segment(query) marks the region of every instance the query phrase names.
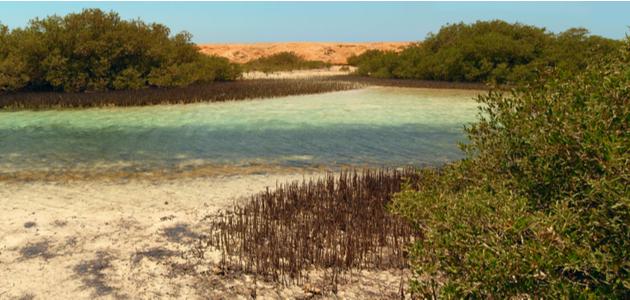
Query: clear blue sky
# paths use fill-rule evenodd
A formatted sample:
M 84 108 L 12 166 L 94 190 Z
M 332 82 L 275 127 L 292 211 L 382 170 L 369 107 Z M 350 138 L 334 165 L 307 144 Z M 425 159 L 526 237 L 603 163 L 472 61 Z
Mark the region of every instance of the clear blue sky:
M 430 32 L 437 32 L 443 24 L 457 22 L 473 22 L 477 20 L 502 19 L 511 22 L 518 22 L 540 26 L 554 32 L 559 32 L 571 27 L 585 27 L 593 33 L 613 38 L 621 38 L 630 32 L 630 2 L 591 3 L 587 2 L 502 2 L 396 2 L 250 2 L 246 3 L 230 2 L 32 2 L 0 2 L 0 22 L 12 28 L 25 26 L 29 19 L 55 14 L 62 15 L 71 12 L 78 12 L 84 8 L 98 8 L 117 11 L 124 19 L 139 18 L 148 22 L 158 22 L 169 26 L 175 33 L 185 29 L 193 34 L 195 43 L 208 43 L 292 41 L 398 41 L 421 40 Z

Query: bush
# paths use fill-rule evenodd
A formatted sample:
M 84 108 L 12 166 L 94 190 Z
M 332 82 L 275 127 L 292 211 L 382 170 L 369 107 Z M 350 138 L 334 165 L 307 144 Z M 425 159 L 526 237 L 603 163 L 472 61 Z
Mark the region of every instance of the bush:
M 135 89 L 151 86 L 167 87 L 182 86 L 194 83 L 236 79 L 240 74 L 239 69 L 224 59 L 202 55 L 191 41 L 191 34 L 183 32 L 170 37 L 170 30 L 162 24 L 146 24 L 139 20 L 127 21 L 123 20 L 114 12 L 106 13 L 97 9 L 87 9 L 79 13 L 72 13 L 63 17 L 55 16 L 32 20 L 28 26 L 10 31 L 4 26 L 0 26 L 0 91 L 31 90 L 48 90 L 72 92 Z
M 369 76 L 377 78 L 390 78 L 397 77 L 394 75 L 394 71 L 398 66 L 397 54 L 392 51 L 369 50 L 358 56 L 352 56 L 348 58 L 348 64 L 360 67 L 356 71 L 357 75 Z
M 464 146 L 469 158 L 439 171 L 424 171 L 425 181 L 418 192 L 407 190 L 397 195 L 392 209 L 417 223 L 427 238 L 413 245 L 413 265 L 418 275 L 429 276 L 427 280 L 416 280 L 414 286 L 417 292 L 427 295 L 439 294 L 446 297 L 505 298 L 526 295 L 546 298 L 579 297 L 628 298 L 630 294 L 630 227 L 630 148 L 629 122 L 630 117 L 630 38 L 621 55 L 587 67 L 585 71 L 575 75 L 559 71 L 548 71 L 540 80 L 515 90 L 511 93 L 493 92 L 479 97 L 482 109 L 481 120 L 467 129 L 471 143 Z
M 325 68 L 331 65 L 322 61 L 312 61 L 306 60 L 293 52 L 281 52 L 272 55 L 259 58 L 248 62 L 244 64 L 244 68 L 248 71 L 261 71 L 266 73 L 284 71 Z
M 26 66 L 24 61 L 12 51 L 12 37 L 7 27 L 1 24 L 0 25 L 0 92 L 10 90 L 15 90 L 24 87 L 29 79 L 25 71 Z
M 619 46 L 620 42 L 596 36 L 590 36 L 586 29 L 570 29 L 558 35 L 546 32 L 543 28 L 519 24 L 510 24 L 503 21 L 480 21 L 469 25 L 461 23 L 443 26 L 437 34 L 431 34 L 420 44 L 413 44 L 399 53 L 383 51 L 368 51 L 358 56 L 349 59 L 348 63 L 358 67 L 358 74 L 379 77 L 450 81 L 509 83 L 534 79 L 539 71 L 547 67 L 557 67 L 571 73 L 583 70 L 589 60 L 612 53 Z

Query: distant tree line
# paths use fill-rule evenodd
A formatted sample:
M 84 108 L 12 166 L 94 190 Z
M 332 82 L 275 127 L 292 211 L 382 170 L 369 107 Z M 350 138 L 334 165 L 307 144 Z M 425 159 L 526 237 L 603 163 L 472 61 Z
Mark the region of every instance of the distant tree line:
M 493 21 L 481 21 L 471 24 L 458 23 L 442 27 L 437 34 L 431 34 L 421 43 L 411 45 L 400 52 L 373 50 L 349 58 L 347 63 L 358 67 L 357 74 L 381 78 L 397 78 L 431 80 L 471 82 L 493 82 L 500 83 L 529 81 L 536 77 L 539 72 L 547 67 L 554 67 L 568 73 L 573 73 L 585 69 L 589 62 L 617 51 L 623 42 L 589 34 L 586 29 L 574 28 L 558 34 L 551 33 L 542 28 L 520 24 L 512 24 L 498 20 Z
M 11 30 L 0 23 L 0 91 L 57 91 L 76 92 L 138 89 L 148 87 L 181 87 L 196 83 L 238 79 L 243 70 L 270 72 L 328 67 L 328 62 L 306 60 L 292 52 L 283 52 L 251 61 L 243 65 L 234 64 L 222 57 L 203 55 L 191 41 L 191 35 L 185 31 L 172 36 L 168 27 L 154 23 L 148 24 L 138 20 L 122 20 L 116 12 L 107 13 L 97 9 L 87 9 L 82 12 L 31 20 L 28 26 Z M 453 24 L 442 27 L 437 34 L 430 34 L 422 43 L 414 44 L 400 52 L 371 50 L 348 59 L 348 63 L 357 67 L 357 74 L 373 77 L 468 82 L 493 82 L 502 83 L 533 80 L 545 67 L 555 67 L 567 73 L 574 73 L 585 68 L 589 61 L 608 55 L 620 46 L 622 42 L 588 34 L 586 29 L 570 29 L 559 34 L 549 33 L 545 29 L 519 24 L 510 24 L 503 21 L 482 21 L 472 24 Z
M 237 79 L 241 73 L 238 65 L 230 63 L 226 58 L 203 55 L 191 41 L 191 35 L 185 31 L 172 36 L 168 27 L 157 23 L 148 24 L 139 20 L 123 21 L 115 11 L 107 13 L 97 9 L 88 9 L 78 13 L 72 13 L 63 17 L 57 16 L 31 20 L 28 26 L 11 30 L 0 24 L 0 91 L 36 90 L 59 91 L 69 91 L 73 92 L 136 89 L 153 86 L 158 87 L 175 87 L 186 86 L 194 83 Z
M 323 61 L 313 60 L 307 60 L 293 52 L 280 52 L 275 54 L 258 58 L 250 61 L 244 64 L 244 69 L 248 71 L 261 71 L 266 73 L 273 72 L 295 70 L 314 69 L 330 67 L 330 64 Z

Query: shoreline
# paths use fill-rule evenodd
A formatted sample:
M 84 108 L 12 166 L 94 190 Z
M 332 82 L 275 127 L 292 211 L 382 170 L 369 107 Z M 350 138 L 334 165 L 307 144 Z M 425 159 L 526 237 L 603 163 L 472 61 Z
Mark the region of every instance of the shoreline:
M 410 88 L 443 89 L 448 90 L 471 90 L 486 91 L 491 89 L 490 86 L 484 83 L 470 82 L 459 82 L 439 81 L 412 79 L 384 78 L 367 77 L 368 76 L 348 75 L 338 75 L 327 77 L 325 80 L 349 82 L 364 84 L 371 86 L 393 87 Z
M 301 174 L 307 176 L 328 174 L 332 173 L 336 174 L 343 171 L 363 170 L 370 169 L 400 170 L 406 168 L 423 168 L 440 167 L 440 165 L 415 165 L 407 164 L 395 166 L 371 165 L 367 164 L 359 165 L 338 164 L 334 165 L 308 165 L 292 166 L 280 164 L 259 164 L 243 165 L 221 164 L 203 164 L 175 169 L 156 169 L 140 171 L 129 171 L 121 168 L 103 169 L 98 171 L 81 169 L 48 171 L 44 170 L 31 170 L 0 173 L 0 184 L 15 184 L 46 183 L 67 184 L 100 182 L 111 184 L 122 184 L 132 182 L 165 183 L 181 180 L 212 180 L 218 178 L 232 178 L 244 176 L 284 176 L 294 174 Z
M 16 92 L 0 94 L 0 111 L 9 111 L 74 108 L 109 107 L 109 106 L 124 107 L 151 106 L 150 105 L 204 103 L 259 99 L 324 93 L 357 89 L 363 87 L 363 85 L 348 82 L 321 80 L 295 79 L 253 79 L 249 80 L 226 81 L 192 85 L 187 87 L 173 88 L 152 88 L 132 90 L 78 93 L 48 92 Z
M 66 170 L 48 171 L 38 170 L 20 171 L 8 173 L 0 173 L 0 183 L 14 184 L 27 183 L 62 183 L 101 182 L 115 184 L 135 181 L 144 182 L 167 182 L 181 180 L 191 180 L 221 178 L 256 175 L 267 176 L 274 176 L 292 174 L 323 174 L 329 172 L 336 172 L 335 168 L 323 166 L 295 167 L 280 165 L 252 165 L 248 166 L 208 164 L 179 169 L 160 169 L 131 172 L 120 169 L 105 169 L 97 171 L 85 170 Z
M 263 280 L 252 282 L 252 276 L 238 272 L 231 274 L 203 271 L 208 265 L 197 265 L 192 269 L 187 269 L 187 253 L 194 251 L 197 238 L 203 235 L 209 226 L 208 217 L 230 208 L 233 204 L 248 200 L 250 195 L 274 188 L 280 183 L 307 180 L 323 173 L 296 173 L 193 178 L 154 182 L 143 180 L 131 180 L 127 182 L 90 181 L 86 182 L 30 182 L 14 183 L 0 182 L 0 282 L 0 292 L 3 296 L 16 298 L 25 296 L 61 298 L 120 297 L 137 298 L 178 298 L 201 299 L 213 296 L 247 297 L 255 283 L 257 295 L 273 299 L 302 297 L 322 293 L 323 275 L 318 271 L 311 272 L 311 280 L 302 284 L 278 285 Z M 379 295 L 396 295 L 401 276 L 400 271 L 356 271 L 348 281 L 340 285 L 338 295 L 352 298 Z M 218 260 L 221 254 L 213 251 L 207 259 Z
M 102 107 L 133 107 L 161 105 L 204 103 L 236 101 L 259 99 L 270 99 L 279 97 L 318 94 L 359 89 L 367 87 L 389 87 L 487 91 L 491 89 L 489 85 L 482 83 L 452 82 L 408 79 L 385 79 L 351 75 L 334 68 L 323 69 L 276 72 L 272 73 L 252 72 L 244 74 L 252 78 L 232 81 L 208 83 L 179 88 L 153 88 L 133 90 L 80 93 L 46 92 L 17 92 L 0 94 L 0 112 L 32 110 L 64 109 Z

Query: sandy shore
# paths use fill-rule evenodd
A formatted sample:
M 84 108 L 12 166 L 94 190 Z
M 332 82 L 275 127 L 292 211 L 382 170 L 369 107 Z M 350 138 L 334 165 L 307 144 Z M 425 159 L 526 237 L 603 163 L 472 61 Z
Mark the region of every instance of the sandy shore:
M 263 298 L 307 298 L 318 294 L 322 290 L 307 283 L 300 285 L 280 286 L 259 281 L 255 285 L 249 276 L 227 276 L 201 270 L 185 270 L 186 256 L 204 230 L 204 218 L 268 187 L 274 188 L 276 183 L 303 179 L 317 174 L 296 174 L 250 175 L 156 181 L 137 180 L 125 182 L 83 181 L 62 183 L 48 182 L 18 183 L 0 182 L 0 288 L 0 299 L 62 299 L 119 298 L 142 299 L 170 298 L 183 299 L 251 298 L 252 293 Z M 401 277 L 392 272 L 358 272 L 339 287 L 338 298 L 395 297 Z
M 349 66 L 341 66 L 337 65 L 327 68 L 317 69 L 285 71 L 265 73 L 266 72 L 257 71 L 247 72 L 243 73 L 243 79 L 302 79 L 322 77 L 326 77 L 348 75 L 355 71 L 357 67 Z

